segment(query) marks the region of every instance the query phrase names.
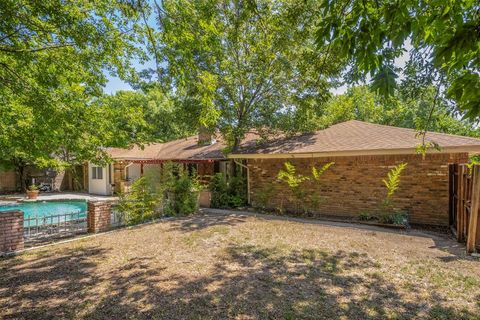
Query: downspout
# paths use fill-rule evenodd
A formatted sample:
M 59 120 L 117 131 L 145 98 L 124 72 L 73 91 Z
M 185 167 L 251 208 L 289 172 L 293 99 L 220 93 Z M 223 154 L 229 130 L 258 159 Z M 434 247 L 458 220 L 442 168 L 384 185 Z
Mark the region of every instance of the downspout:
M 124 168 L 124 180 L 126 181 L 128 179 L 127 175 L 127 171 L 126 169 L 133 164 L 133 162 L 129 162 Z
M 249 167 L 238 161 L 234 159 L 234 163 L 246 169 L 247 173 L 247 204 L 251 205 L 250 187 L 250 172 Z

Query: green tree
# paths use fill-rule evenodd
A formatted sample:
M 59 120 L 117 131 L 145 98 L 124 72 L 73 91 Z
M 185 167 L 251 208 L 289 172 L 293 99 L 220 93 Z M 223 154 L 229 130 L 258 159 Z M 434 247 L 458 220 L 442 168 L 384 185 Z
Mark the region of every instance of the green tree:
M 329 77 L 337 73 L 337 61 L 326 60 L 324 54 L 315 50 L 312 27 L 319 18 L 313 13 L 320 4 L 316 1 L 306 1 L 306 7 L 298 6 L 305 1 L 275 1 L 271 0 L 251 1 L 236 0 L 224 1 L 197 1 L 174 0 L 162 2 L 163 6 L 158 6 L 159 31 L 155 35 L 156 43 L 150 42 L 150 50 L 164 66 L 158 76 L 164 84 L 168 84 L 175 89 L 176 96 L 182 103 L 194 124 L 220 128 L 234 149 L 251 127 L 261 131 L 266 128 L 276 128 L 286 123 L 278 120 L 286 114 L 299 115 L 320 112 L 322 103 L 328 98 Z M 295 130 L 309 130 L 301 125 L 307 117 L 298 116 L 297 121 L 288 129 Z
M 142 31 L 138 21 L 138 5 L 142 2 L 100 0 L 63 2 L 56 0 L 35 1 L 23 0 L 5 0 L 0 3 L 0 106 L 0 161 L 14 165 L 21 176 L 26 165 L 36 165 L 42 167 L 53 166 L 60 167 L 92 158 L 101 158 L 105 156 L 99 149 L 108 137 L 116 134 L 103 130 L 109 128 L 111 117 L 106 117 L 105 109 L 95 108 L 96 98 L 102 95 L 102 88 L 106 81 L 105 71 L 127 78 L 134 75 L 130 63 L 131 57 L 143 55 L 135 44 Z
M 345 59 L 345 68 L 351 76 L 348 81 L 353 82 L 370 73 L 374 87 L 383 94 L 392 95 L 397 87 L 398 69 L 394 64 L 394 60 L 403 54 L 409 42 L 413 47 L 411 58 L 423 62 L 424 73 L 434 78 L 436 85 L 457 103 L 458 109 L 471 118 L 480 116 L 480 34 L 479 30 L 480 8 L 478 1 L 470 0 L 459 1 L 453 0 L 432 0 L 424 1 L 408 0 L 404 1 L 374 0 L 363 1 L 355 0 L 341 0 L 339 1 L 325 1 L 321 9 L 318 13 L 322 18 L 318 25 L 317 34 L 317 42 L 321 49 L 325 46 L 334 52 L 339 59 Z
M 367 86 L 359 86 L 357 87 L 352 87 L 344 94 L 334 96 L 325 106 L 322 117 L 319 120 L 319 127 L 326 127 L 330 125 L 350 120 L 357 120 L 375 123 L 382 123 L 384 120 L 384 106 L 380 104 L 376 95 Z
M 318 129 L 334 124 L 350 120 L 356 120 L 415 129 L 421 133 L 425 130 L 453 134 L 478 137 L 480 133 L 474 121 L 459 118 L 451 109 L 447 101 L 440 99 L 437 103 L 436 108 L 432 109 L 432 102 L 436 93 L 436 88 L 430 85 L 422 86 L 418 83 L 412 84 L 405 81 L 399 84 L 398 89 L 394 96 L 387 99 L 373 91 L 367 86 L 352 87 L 344 94 L 334 96 L 324 107 L 323 115 L 315 119 Z M 421 137 L 419 137 L 419 145 L 421 142 Z
M 105 117 L 111 119 L 108 123 L 107 131 L 115 134 L 105 141 L 106 146 L 121 147 L 129 144 L 151 142 L 162 142 L 184 137 L 194 134 L 197 128 L 192 128 L 185 119 L 188 115 L 184 113 L 182 106 L 177 103 L 171 98 L 160 90 L 156 88 L 150 88 L 147 92 L 141 91 L 119 91 L 112 95 L 106 95 L 97 101 L 97 105 L 103 107 L 106 113 Z

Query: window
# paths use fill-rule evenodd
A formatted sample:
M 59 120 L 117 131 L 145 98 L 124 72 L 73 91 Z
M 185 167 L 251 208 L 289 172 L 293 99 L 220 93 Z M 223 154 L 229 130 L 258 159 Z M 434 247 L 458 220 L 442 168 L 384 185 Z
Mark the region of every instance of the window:
M 103 168 L 101 167 L 92 167 L 92 179 L 99 179 L 99 180 L 103 179 Z

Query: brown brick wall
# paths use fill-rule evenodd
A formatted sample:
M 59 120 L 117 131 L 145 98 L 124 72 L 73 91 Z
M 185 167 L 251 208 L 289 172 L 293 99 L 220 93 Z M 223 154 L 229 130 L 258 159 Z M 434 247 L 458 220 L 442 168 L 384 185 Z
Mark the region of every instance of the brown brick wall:
M 0 213 L 0 254 L 12 252 L 24 249 L 24 240 L 23 231 L 24 215 L 22 211 L 16 210 L 6 211 Z
M 345 216 L 354 217 L 363 211 L 374 213 L 379 211 L 379 205 L 387 193 L 382 181 L 392 167 L 402 162 L 407 162 L 408 166 L 402 174 L 399 188 L 394 196 L 394 204 L 397 209 L 409 212 L 411 223 L 447 226 L 448 222 L 449 184 L 448 163 L 464 163 L 468 161 L 468 154 L 463 153 L 458 154 L 428 154 L 425 159 L 418 155 L 397 155 L 342 157 L 298 159 L 260 159 L 248 160 L 248 165 L 250 169 L 250 185 L 252 204 L 256 204 L 256 195 L 266 189 L 271 182 L 275 181 L 278 173 L 283 167 L 284 162 L 289 161 L 296 166 L 297 173 L 305 175 L 311 175 L 311 165 L 319 167 L 333 160 L 336 164 L 323 174 L 320 183 L 308 181 L 303 185 L 309 192 L 313 192 L 321 198 L 320 203 L 315 210 L 314 214 Z M 283 183 L 274 182 L 275 190 L 268 206 L 272 208 L 282 207 L 288 210 L 292 210 L 296 207 L 289 199 L 293 198 L 291 190 Z
M 87 228 L 89 233 L 93 233 L 102 232 L 109 230 L 111 225 L 111 203 L 107 201 L 88 201 L 87 224 Z

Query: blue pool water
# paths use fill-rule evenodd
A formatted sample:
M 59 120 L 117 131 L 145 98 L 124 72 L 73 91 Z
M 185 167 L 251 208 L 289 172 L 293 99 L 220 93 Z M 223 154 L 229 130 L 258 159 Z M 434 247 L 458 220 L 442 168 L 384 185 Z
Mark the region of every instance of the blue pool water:
M 20 210 L 24 212 L 24 225 L 26 226 L 30 225 L 33 226 L 39 224 L 52 224 L 66 221 L 86 218 L 87 206 L 86 201 L 40 201 L 36 202 L 28 202 L 4 205 L 0 205 L 0 216 L 2 211 L 15 210 Z

